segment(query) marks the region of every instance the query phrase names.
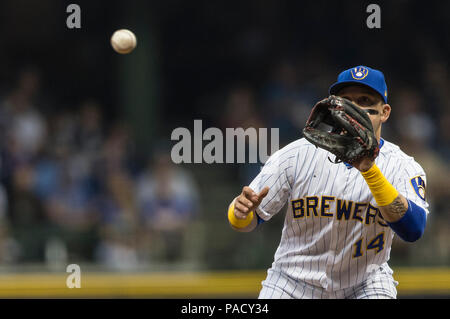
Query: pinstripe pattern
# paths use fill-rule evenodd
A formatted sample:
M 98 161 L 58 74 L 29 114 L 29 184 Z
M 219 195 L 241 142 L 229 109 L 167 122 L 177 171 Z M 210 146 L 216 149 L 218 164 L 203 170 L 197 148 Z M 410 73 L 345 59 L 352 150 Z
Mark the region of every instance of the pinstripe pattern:
M 397 296 L 396 286 L 399 284 L 393 278 L 391 273 L 387 269 L 385 265 L 380 267 L 367 278 L 361 282 L 351 287 L 328 292 L 325 288 L 315 286 L 294 278 L 275 269 L 269 269 L 267 278 L 262 283 L 262 287 L 258 299 L 395 299 Z
M 354 168 L 348 168 L 344 163 L 334 164 L 329 161 L 328 156 L 332 159 L 333 155 L 311 144 L 304 139 L 299 139 L 273 154 L 258 175 L 249 186 L 257 193 L 269 185 L 270 191 L 256 211 L 261 218 L 267 221 L 279 211 L 288 202 L 287 210 L 280 243 L 260 294 L 260 298 L 374 298 L 396 298 L 395 282 L 392 277 L 392 271 L 387 264 L 394 234 L 385 224 L 376 208 L 376 203 L 367 185 L 359 171 Z M 411 177 L 420 176 L 426 181 L 425 173 L 419 164 L 411 157 L 402 152 L 397 145 L 385 141 L 375 162 L 385 176 L 402 195 L 425 209 L 428 215 L 428 204 L 417 195 L 410 182 Z M 341 221 L 337 217 L 337 199 L 343 203 L 343 209 L 351 206 L 350 215 L 343 211 Z M 322 216 L 323 196 L 333 197 L 324 206 L 323 214 L 328 216 Z M 366 214 L 370 204 L 371 208 L 371 217 Z M 292 200 L 297 202 L 295 215 Z M 358 248 L 356 242 L 361 240 Z

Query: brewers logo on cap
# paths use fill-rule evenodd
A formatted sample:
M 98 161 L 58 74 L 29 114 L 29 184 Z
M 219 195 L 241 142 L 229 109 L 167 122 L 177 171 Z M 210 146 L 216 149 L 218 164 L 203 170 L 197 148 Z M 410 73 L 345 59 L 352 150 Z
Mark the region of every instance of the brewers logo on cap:
M 352 69 L 351 70 L 351 74 L 353 78 L 357 80 L 361 80 L 365 78 L 368 75 L 369 71 L 367 68 L 363 67 L 357 67 Z

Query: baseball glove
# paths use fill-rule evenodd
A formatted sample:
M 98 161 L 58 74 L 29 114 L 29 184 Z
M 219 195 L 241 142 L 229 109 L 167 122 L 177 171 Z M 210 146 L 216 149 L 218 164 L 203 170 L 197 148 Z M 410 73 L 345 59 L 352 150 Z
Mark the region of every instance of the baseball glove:
M 334 163 L 345 162 L 351 164 L 363 157 L 367 157 L 373 160 L 379 155 L 379 146 L 373 130 L 372 124 L 366 112 L 347 99 L 332 95 L 327 98 L 317 103 L 314 107 L 303 131 L 304 136 L 309 142 L 330 152 L 336 156 Z

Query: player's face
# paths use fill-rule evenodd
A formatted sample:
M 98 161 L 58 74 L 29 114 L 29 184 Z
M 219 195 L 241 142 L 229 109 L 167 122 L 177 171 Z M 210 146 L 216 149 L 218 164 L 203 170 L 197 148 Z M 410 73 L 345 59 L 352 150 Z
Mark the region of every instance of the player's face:
M 339 96 L 347 99 L 351 101 L 358 106 L 366 111 L 371 121 L 376 135 L 379 140 L 381 133 L 381 124 L 387 121 L 389 117 L 391 109 L 390 104 L 385 104 L 381 97 L 378 93 L 368 88 L 360 86 L 348 86 L 340 90 L 337 94 Z

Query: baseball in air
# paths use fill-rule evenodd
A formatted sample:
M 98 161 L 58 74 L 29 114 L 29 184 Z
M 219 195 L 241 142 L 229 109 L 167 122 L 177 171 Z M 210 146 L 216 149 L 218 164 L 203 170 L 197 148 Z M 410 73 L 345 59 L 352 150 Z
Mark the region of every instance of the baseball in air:
M 115 31 L 112 36 L 110 41 L 113 48 L 117 53 L 123 54 L 127 54 L 133 51 L 135 48 L 137 44 L 137 40 L 135 35 L 132 31 L 125 29 L 121 29 L 116 31 Z

